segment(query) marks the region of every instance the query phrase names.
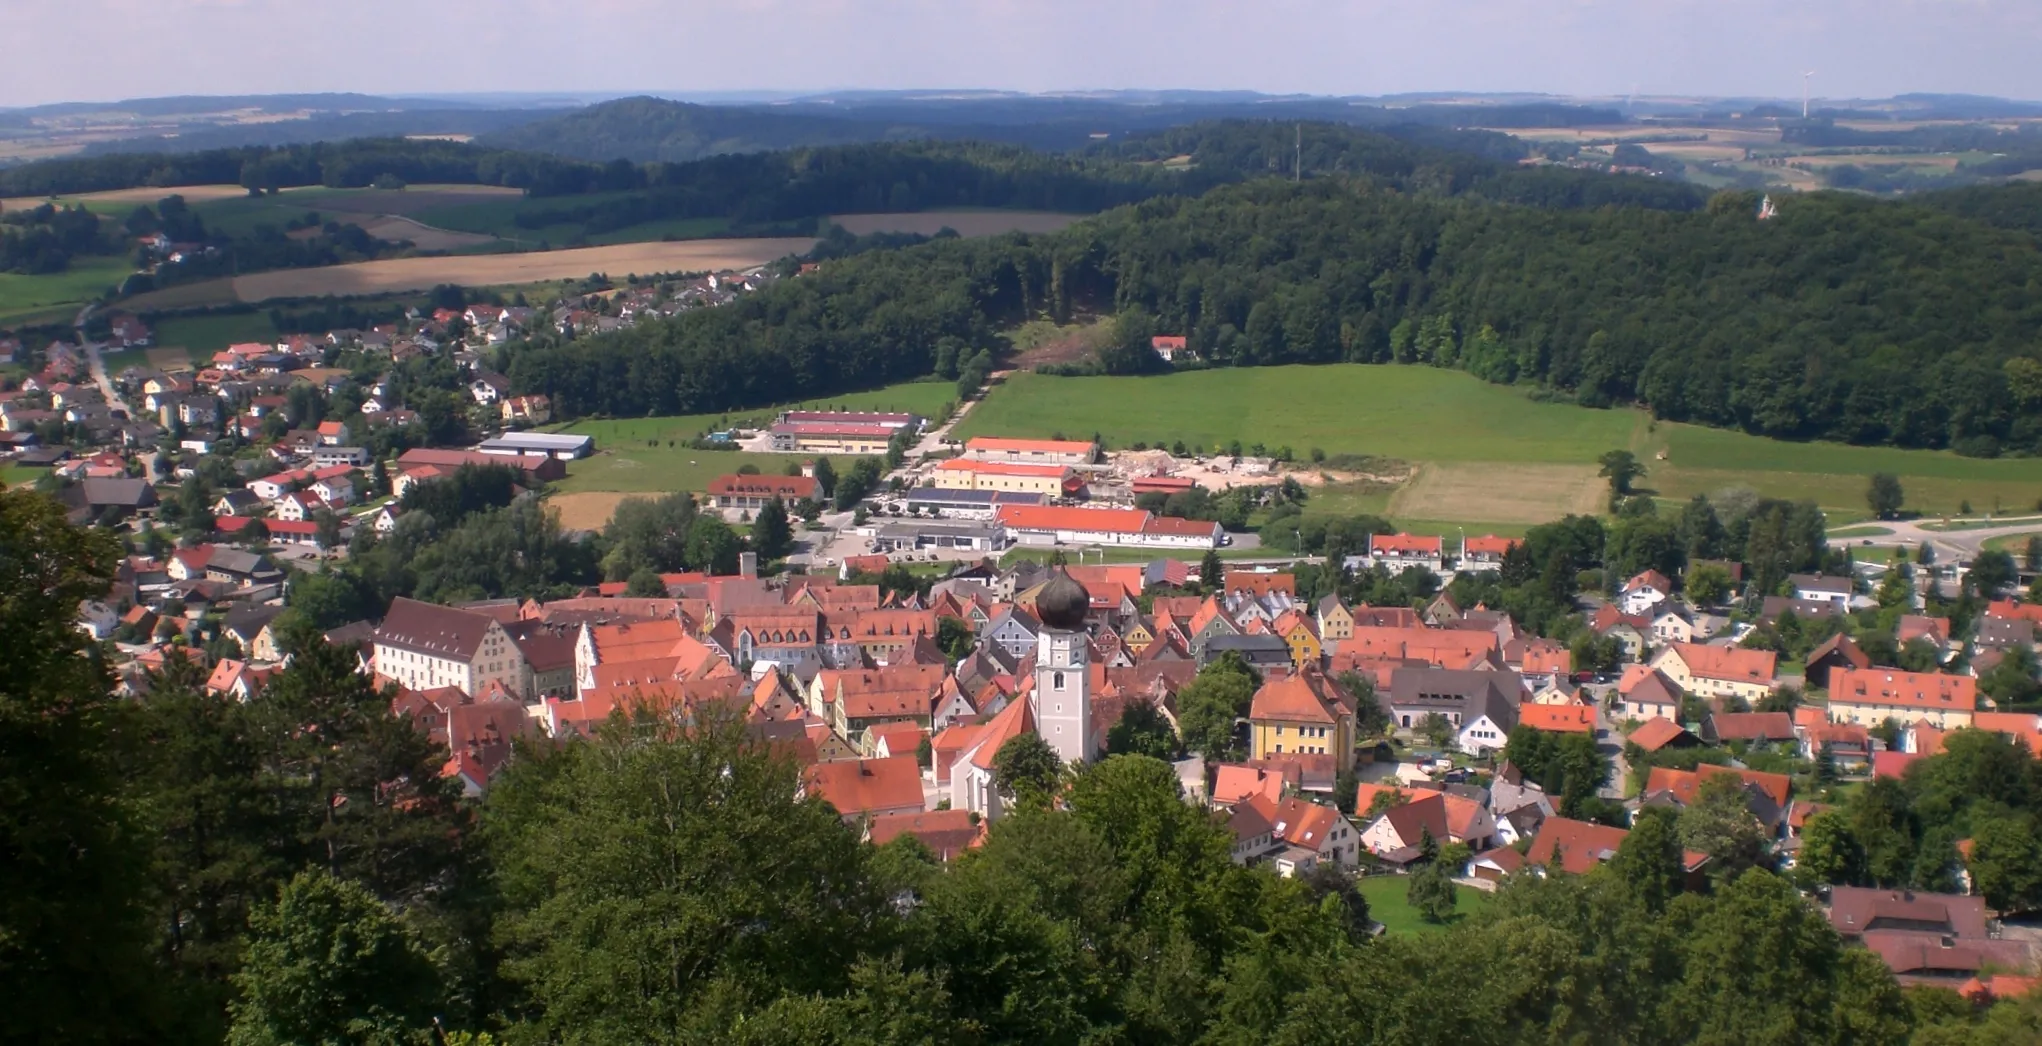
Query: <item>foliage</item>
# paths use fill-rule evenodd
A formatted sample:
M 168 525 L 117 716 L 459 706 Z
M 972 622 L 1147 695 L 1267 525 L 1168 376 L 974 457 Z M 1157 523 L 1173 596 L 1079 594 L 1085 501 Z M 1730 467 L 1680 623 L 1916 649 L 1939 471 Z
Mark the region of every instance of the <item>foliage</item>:
M 108 676 L 73 622 L 80 601 L 106 596 L 119 554 L 109 532 L 71 527 L 57 502 L 23 487 L 0 493 L 0 613 L 0 758 L 0 863 L 0 976 L 14 997 L 0 1012 L 0 1038 L 18 1041 L 112 1041 L 155 1038 L 161 1014 L 149 970 L 143 908 L 146 843 L 122 795 L 118 776 L 128 747 Z
M 1874 473 L 1869 480 L 1866 502 L 1876 519 L 1889 519 L 1896 517 L 1905 503 L 1905 495 L 1899 479 L 1891 473 Z
M 1031 732 L 1016 735 L 1005 742 L 995 754 L 993 762 L 993 783 L 996 790 L 1019 809 L 1045 809 L 1055 796 L 1063 767 L 1057 754 L 1041 736 Z
M 361 886 L 316 870 L 299 874 L 285 885 L 274 903 L 258 907 L 251 915 L 247 961 L 233 979 L 240 993 L 227 1041 L 233 1046 L 283 1046 L 300 1043 L 421 1043 L 429 1041 L 434 1011 L 441 998 L 438 974 L 419 939 L 372 894 Z
M 1606 452 L 1598 458 L 1599 470 L 1598 475 L 1607 479 L 1613 496 L 1624 496 L 1632 493 L 1632 484 L 1647 471 L 1631 451 L 1619 449 Z
M 1611 762 L 1597 747 L 1593 736 L 1585 733 L 1554 733 L 1520 725 L 1510 732 L 1502 757 L 1523 772 L 1526 778 L 1538 784 L 1558 800 L 1559 811 L 1563 816 L 1580 817 L 1583 804 L 1594 798 L 1611 774 Z
M 780 497 L 775 496 L 762 507 L 753 522 L 750 538 L 752 549 L 758 554 L 761 561 L 769 561 L 784 558 L 793 548 L 792 530 L 786 505 Z
M 1167 761 L 1176 759 L 1182 750 L 1179 740 L 1169 721 L 1151 701 L 1130 701 L 1123 710 L 1121 716 L 1107 732 L 1106 751 L 1113 754 L 1143 755 Z
M 1239 723 L 1248 713 L 1260 679 L 1237 655 L 1229 653 L 1207 665 L 1178 693 L 1179 723 L 1186 749 L 1201 753 L 1210 763 L 1229 761 L 1240 751 Z

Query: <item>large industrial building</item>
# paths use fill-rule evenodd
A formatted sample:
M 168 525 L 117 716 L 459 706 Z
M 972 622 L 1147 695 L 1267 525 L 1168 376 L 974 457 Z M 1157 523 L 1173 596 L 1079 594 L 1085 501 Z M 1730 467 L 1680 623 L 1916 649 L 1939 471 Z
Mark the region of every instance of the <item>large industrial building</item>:
M 1040 494 L 1050 498 L 1077 496 L 1085 487 L 1084 479 L 1069 466 L 1058 464 L 1020 464 L 959 458 L 943 462 L 934 471 L 934 485 L 940 488 L 963 490 L 983 490 Z
M 585 458 L 595 450 L 593 436 L 561 433 L 510 432 L 484 441 L 476 449 L 481 453 L 499 456 L 541 456 L 567 460 Z
M 1097 445 L 1091 442 L 978 437 L 967 441 L 964 457 L 971 460 L 1022 464 L 1078 466 L 1092 464 L 1097 455 Z
M 773 451 L 831 454 L 883 454 L 895 434 L 903 430 L 918 432 L 926 419 L 906 413 L 800 411 L 783 412 L 769 432 Z

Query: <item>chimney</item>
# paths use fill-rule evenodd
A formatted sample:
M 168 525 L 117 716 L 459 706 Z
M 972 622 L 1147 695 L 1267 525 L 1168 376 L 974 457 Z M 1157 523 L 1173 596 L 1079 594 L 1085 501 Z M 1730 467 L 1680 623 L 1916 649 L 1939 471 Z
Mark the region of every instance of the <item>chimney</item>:
M 739 554 L 739 575 L 746 578 L 756 578 L 758 574 L 758 558 L 756 552 L 746 551 Z

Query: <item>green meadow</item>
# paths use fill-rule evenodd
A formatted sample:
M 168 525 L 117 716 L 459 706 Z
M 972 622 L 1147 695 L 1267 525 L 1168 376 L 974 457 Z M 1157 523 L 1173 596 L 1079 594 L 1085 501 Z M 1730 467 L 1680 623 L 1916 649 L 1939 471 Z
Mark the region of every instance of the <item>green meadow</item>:
M 2042 497 L 2042 459 L 1968 459 L 1949 452 L 1782 441 L 1691 425 L 1653 421 L 1643 411 L 1536 402 L 1520 389 L 1489 384 L 1462 372 L 1424 367 L 1340 364 L 1194 371 L 1159 376 L 1060 378 L 1027 373 L 1013 374 L 960 424 L 959 435 L 1104 437 L 1112 447 L 1182 441 L 1211 453 L 1235 440 L 1273 450 L 1286 446 L 1301 460 L 1315 447 L 1332 454 L 1365 454 L 1434 467 L 1436 482 L 1416 482 L 1383 503 L 1396 520 L 1448 533 L 1461 526 L 1502 530 L 1581 509 L 1583 479 L 1593 476 L 1597 456 L 1611 449 L 1630 448 L 1650 470 L 1639 486 L 1673 500 L 1743 485 L 1770 496 L 1815 500 L 1838 517 L 1863 516 L 1866 476 L 1883 470 L 1901 477 L 1911 512 L 1954 513 L 1967 501 L 1977 512 L 2029 509 Z M 1359 510 L 1371 510 L 1376 501 L 1374 493 L 1334 495 Z

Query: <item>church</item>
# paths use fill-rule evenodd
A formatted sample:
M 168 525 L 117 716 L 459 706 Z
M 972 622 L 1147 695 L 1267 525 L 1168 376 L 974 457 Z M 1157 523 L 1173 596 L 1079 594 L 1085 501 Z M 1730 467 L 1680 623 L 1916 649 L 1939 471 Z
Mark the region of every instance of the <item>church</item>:
M 1042 626 L 1036 646 L 1032 685 L 1023 699 L 1014 700 L 982 724 L 951 728 L 971 732 L 956 745 L 940 746 L 956 753 L 948 778 L 951 808 L 968 810 L 989 819 L 1002 815 L 1002 803 L 993 784 L 993 760 L 1004 743 L 1024 733 L 1037 733 L 1066 765 L 1084 765 L 1098 757 L 1101 741 L 1093 721 L 1089 651 L 1090 639 L 1084 627 L 1091 600 L 1085 587 L 1060 568 L 1036 597 L 1035 612 Z

